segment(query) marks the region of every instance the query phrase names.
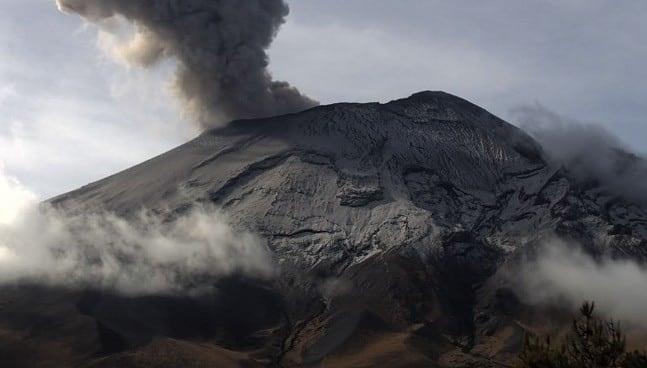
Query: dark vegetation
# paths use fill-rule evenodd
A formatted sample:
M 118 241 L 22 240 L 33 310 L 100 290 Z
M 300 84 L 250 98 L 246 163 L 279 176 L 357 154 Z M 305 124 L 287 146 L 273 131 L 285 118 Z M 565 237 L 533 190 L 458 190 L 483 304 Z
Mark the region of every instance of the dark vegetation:
M 647 354 L 638 351 L 626 352 L 626 339 L 618 323 L 611 320 L 603 320 L 594 315 L 594 303 L 587 303 L 582 305 L 579 311 L 580 315 L 573 322 L 570 333 L 562 344 L 553 344 L 548 336 L 544 338 L 530 334 L 526 336 L 520 358 L 519 368 L 637 368 L 647 367 Z

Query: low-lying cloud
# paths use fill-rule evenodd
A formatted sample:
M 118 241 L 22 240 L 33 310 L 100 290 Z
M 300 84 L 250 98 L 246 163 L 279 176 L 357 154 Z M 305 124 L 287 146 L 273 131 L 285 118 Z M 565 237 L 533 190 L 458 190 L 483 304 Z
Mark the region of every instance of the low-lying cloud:
M 218 278 L 236 274 L 264 278 L 271 278 L 274 271 L 269 253 L 258 237 L 248 232 L 236 230 L 229 224 L 226 215 L 214 209 L 199 208 L 171 221 L 167 221 L 150 211 L 143 210 L 133 218 L 125 219 L 111 213 L 75 214 L 60 211 L 47 205 L 39 205 L 33 196 L 14 179 L 0 173 L 0 192 L 3 202 L 16 192 L 24 194 L 19 204 L 16 200 L 3 216 L 0 225 L 0 284 L 30 282 L 56 286 L 105 290 L 128 295 L 155 294 L 190 294 L 208 290 Z
M 555 164 L 564 166 L 581 181 L 596 181 L 612 193 L 631 200 L 647 203 L 647 160 L 631 152 L 631 149 L 612 133 L 600 125 L 589 123 L 584 123 L 558 114 L 540 105 L 519 107 L 514 111 L 516 119 L 524 130 L 528 131 L 541 145 L 547 154 L 549 159 Z
M 594 301 L 602 313 L 615 319 L 647 328 L 647 269 L 633 260 L 621 259 L 614 259 L 607 257 L 597 259 L 586 253 L 580 246 L 557 239 L 552 239 L 544 244 L 533 258 L 522 263 L 514 278 L 517 291 L 525 302 L 535 305 L 551 305 L 574 308 L 586 301 Z
M 15 178 L 4 173 L 4 165 L 0 161 L 0 199 L 3 203 L 0 207 L 0 226 L 7 225 L 15 221 L 18 215 L 23 212 L 29 207 L 34 205 L 37 201 L 37 196 L 25 187 Z

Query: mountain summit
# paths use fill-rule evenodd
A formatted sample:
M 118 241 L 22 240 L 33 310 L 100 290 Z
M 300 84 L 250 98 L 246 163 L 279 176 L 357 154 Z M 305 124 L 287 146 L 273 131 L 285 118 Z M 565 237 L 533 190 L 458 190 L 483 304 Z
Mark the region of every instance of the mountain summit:
M 67 343 L 67 350 L 55 359 L 81 361 L 89 367 L 126 366 L 163 366 L 186 359 L 208 365 L 230 366 L 333 367 L 370 366 L 408 367 L 423 366 L 491 366 L 510 361 L 518 349 L 525 330 L 540 322 L 535 317 L 539 310 L 516 298 L 505 276 L 517 259 L 544 236 L 558 235 L 597 247 L 601 253 L 640 255 L 645 247 L 647 216 L 643 210 L 576 183 L 565 169 L 548 164 L 539 145 L 522 131 L 468 101 L 446 93 L 427 91 L 384 104 L 338 104 L 316 107 L 300 113 L 264 119 L 234 121 L 227 126 L 205 132 L 196 139 L 144 163 L 50 201 L 54 206 L 92 212 L 106 209 L 127 217 L 144 206 L 170 218 L 200 204 L 212 204 L 228 213 L 236 227 L 254 232 L 265 242 L 280 271 L 274 281 L 231 278 L 220 282 L 214 299 L 126 298 L 94 292 L 39 290 L 39 297 L 64 312 L 47 318 L 67 327 L 35 339 L 51 349 L 54 338 Z M 0 311 L 0 322 L 22 315 L 9 331 L 24 329 L 26 316 L 44 316 L 41 309 Z M 37 294 L 14 290 L 8 293 L 26 306 Z M 81 342 L 73 339 L 81 325 L 88 340 Z M 37 354 L 50 358 L 54 352 L 41 348 Z

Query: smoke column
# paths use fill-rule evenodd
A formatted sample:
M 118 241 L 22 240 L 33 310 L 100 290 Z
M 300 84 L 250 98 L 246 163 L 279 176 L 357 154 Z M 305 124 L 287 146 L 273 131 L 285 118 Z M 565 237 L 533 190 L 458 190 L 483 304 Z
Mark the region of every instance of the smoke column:
M 135 34 L 118 49 L 120 56 L 131 64 L 146 67 L 152 66 L 164 59 L 171 58 L 177 61 L 175 87 L 185 107 L 203 130 L 237 119 L 265 117 L 300 111 L 315 106 L 317 102 L 305 96 L 286 82 L 274 81 L 268 70 L 268 56 L 266 51 L 289 12 L 288 5 L 281 0 L 57 0 L 58 8 L 64 12 L 77 13 L 90 22 L 101 24 L 116 18 L 124 18 L 135 26 Z

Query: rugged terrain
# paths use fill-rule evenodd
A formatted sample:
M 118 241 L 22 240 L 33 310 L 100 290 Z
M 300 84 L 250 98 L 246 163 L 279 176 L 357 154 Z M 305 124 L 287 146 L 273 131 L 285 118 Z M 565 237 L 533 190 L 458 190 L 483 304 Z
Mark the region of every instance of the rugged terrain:
M 575 181 L 565 168 L 549 165 L 541 148 L 525 133 L 471 103 L 443 92 L 424 92 L 385 104 L 339 104 L 317 107 L 301 113 L 260 120 L 235 121 L 138 166 L 51 200 L 54 205 L 90 211 L 107 210 L 128 216 L 144 206 L 171 218 L 199 204 L 210 203 L 227 211 L 235 226 L 255 232 L 266 242 L 281 273 L 272 281 L 240 276 L 217 280 L 218 294 L 196 298 L 164 297 L 125 297 L 92 291 L 64 290 L 35 286 L 5 287 L 0 296 L 0 357 L 11 366 L 40 367 L 80 366 L 85 367 L 208 367 L 302 366 L 323 367 L 505 366 L 513 361 L 525 330 L 559 324 L 565 313 L 526 306 L 509 288 L 506 276 L 520 256 L 531 249 L 544 237 L 555 234 L 585 244 L 592 253 L 643 259 L 646 255 L 647 217 L 643 207 L 603 191 L 595 183 Z

